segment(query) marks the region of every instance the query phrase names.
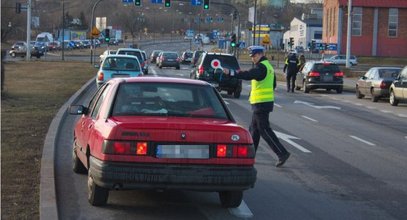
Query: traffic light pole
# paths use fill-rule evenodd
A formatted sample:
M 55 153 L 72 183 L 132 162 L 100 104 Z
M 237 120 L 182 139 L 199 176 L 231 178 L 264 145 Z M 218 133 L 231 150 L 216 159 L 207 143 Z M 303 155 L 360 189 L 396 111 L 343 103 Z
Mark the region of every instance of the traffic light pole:
M 94 45 L 94 41 L 92 33 L 93 26 L 94 14 L 95 9 L 97 6 L 102 0 L 97 0 L 93 6 L 91 16 L 91 24 L 90 28 L 91 40 L 91 44 L 90 63 L 93 64 L 93 53 Z

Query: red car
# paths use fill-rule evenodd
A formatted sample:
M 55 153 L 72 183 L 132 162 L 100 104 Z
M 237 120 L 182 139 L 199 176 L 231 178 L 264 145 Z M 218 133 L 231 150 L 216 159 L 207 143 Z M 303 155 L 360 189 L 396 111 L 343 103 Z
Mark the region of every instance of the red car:
M 88 107 L 77 105 L 70 107 L 70 114 L 82 115 L 75 125 L 73 147 L 73 170 L 78 173 L 88 173 L 88 200 L 93 206 L 106 205 L 110 189 L 177 189 L 218 192 L 223 207 L 236 207 L 240 205 L 244 190 L 254 187 L 257 172 L 254 166 L 255 151 L 250 133 L 245 129 L 237 124 L 216 89 L 206 82 L 186 79 L 150 77 L 118 78 L 110 80 L 99 89 L 90 102 Z

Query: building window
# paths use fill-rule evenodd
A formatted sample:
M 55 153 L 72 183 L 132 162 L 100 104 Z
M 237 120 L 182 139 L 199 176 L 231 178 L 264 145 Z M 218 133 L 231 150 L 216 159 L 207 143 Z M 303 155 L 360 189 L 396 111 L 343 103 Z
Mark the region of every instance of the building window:
M 352 20 L 352 32 L 351 32 L 353 36 L 361 36 L 362 34 L 362 16 L 363 12 L 361 7 L 353 7 Z
M 396 8 L 390 8 L 389 10 L 389 14 L 388 31 L 388 36 L 391 37 L 397 37 L 398 23 L 398 9 Z

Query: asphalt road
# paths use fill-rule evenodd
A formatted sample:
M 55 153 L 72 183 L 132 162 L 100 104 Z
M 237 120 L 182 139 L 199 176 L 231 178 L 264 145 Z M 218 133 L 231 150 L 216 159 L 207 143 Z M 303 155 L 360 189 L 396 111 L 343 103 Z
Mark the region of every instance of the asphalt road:
M 397 107 L 390 106 L 386 101 L 372 102 L 368 99 L 359 100 L 351 93 L 337 94 L 333 92 L 317 91 L 306 94 L 299 92 L 293 94 L 285 92 L 284 83 L 279 83 L 276 93 L 275 110 L 270 116 L 272 127 L 292 155 L 282 169 L 274 167 L 277 158 L 262 140 L 256 156 L 257 181 L 255 187 L 245 192 L 243 205 L 235 209 L 225 209 L 221 208 L 217 193 L 206 193 L 186 191 L 111 191 L 107 205 L 103 207 L 92 207 L 87 201 L 87 176 L 73 173 L 71 166 L 71 150 L 73 126 L 75 122 L 75 116 L 68 116 L 62 123 L 55 154 L 56 171 L 56 191 L 59 219 L 233 219 L 375 219 L 404 219 L 407 214 L 407 174 L 405 170 L 407 166 L 407 104 L 401 104 Z M 244 82 L 242 95 L 239 100 L 222 93 L 224 98 L 238 123 L 248 128 L 251 117 L 251 111 L 247 100 L 249 91 L 249 82 Z M 148 75 L 189 78 L 190 69 L 189 65 L 182 65 L 180 70 L 169 68 L 159 69 L 152 65 Z M 93 84 L 91 89 L 76 102 L 79 104 L 87 104 L 95 88 Z M 168 50 L 184 50 L 190 45 L 165 45 Z M 150 50 L 161 46 L 150 46 L 146 49 L 148 55 Z

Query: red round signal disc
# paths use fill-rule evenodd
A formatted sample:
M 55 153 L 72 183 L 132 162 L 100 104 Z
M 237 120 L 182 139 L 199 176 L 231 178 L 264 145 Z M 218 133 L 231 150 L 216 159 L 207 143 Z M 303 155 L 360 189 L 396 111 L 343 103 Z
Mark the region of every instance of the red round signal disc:
M 217 59 L 215 59 L 211 61 L 211 67 L 215 69 L 219 68 L 223 68 L 221 66 L 221 62 Z

